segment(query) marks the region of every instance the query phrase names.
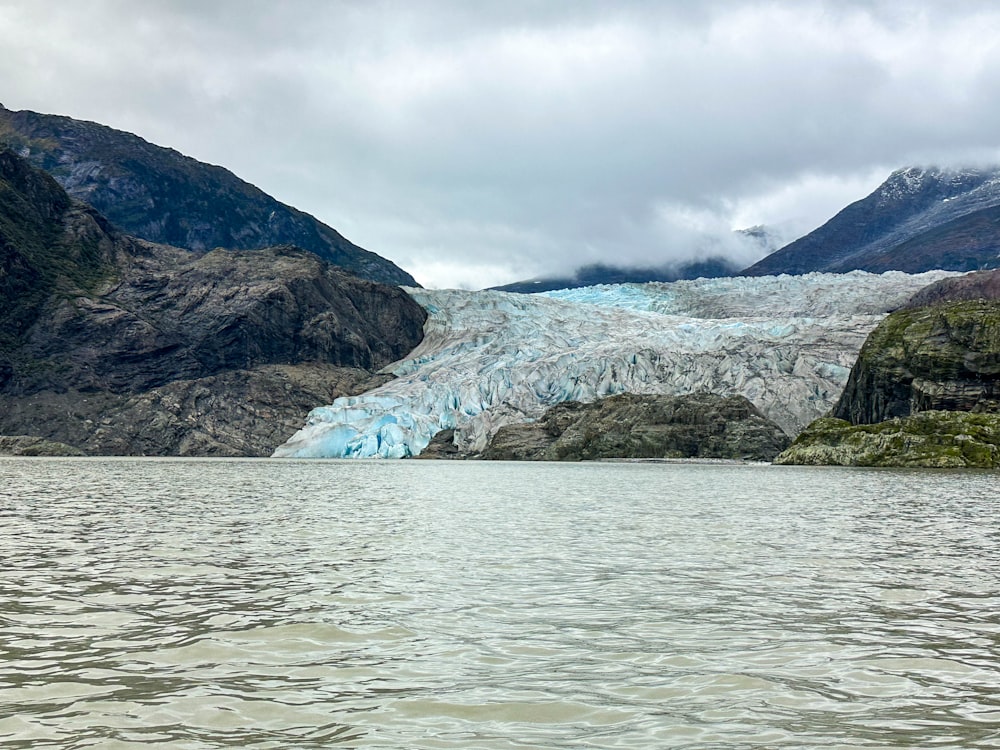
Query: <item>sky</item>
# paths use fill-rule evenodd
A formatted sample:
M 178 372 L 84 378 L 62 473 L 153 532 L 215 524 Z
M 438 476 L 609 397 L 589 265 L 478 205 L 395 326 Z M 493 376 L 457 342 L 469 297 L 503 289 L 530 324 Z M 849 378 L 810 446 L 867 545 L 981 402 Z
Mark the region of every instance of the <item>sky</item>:
M 849 203 L 867 195 L 896 168 L 912 165 L 963 166 L 1000 163 L 1000 4 L 989 0 L 910 1 L 576 0 L 364 0 L 0 0 L 0 104 L 97 121 L 228 169 L 284 202 L 309 212 L 360 245 L 397 263 L 425 286 L 478 288 L 565 272 L 590 263 L 658 267 L 720 253 L 749 265 L 763 252 L 733 230 L 764 224 L 786 242 L 820 225 Z

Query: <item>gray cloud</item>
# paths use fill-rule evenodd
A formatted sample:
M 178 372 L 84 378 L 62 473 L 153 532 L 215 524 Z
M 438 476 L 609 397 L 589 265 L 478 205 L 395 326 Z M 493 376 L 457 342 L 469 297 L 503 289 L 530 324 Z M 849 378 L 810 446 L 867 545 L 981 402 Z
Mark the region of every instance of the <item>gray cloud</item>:
M 759 223 L 782 224 L 789 233 L 808 230 L 873 188 L 891 169 L 911 163 L 966 163 L 999 159 L 1000 9 L 990 2 L 619 2 L 307 2 L 10 2 L 0 2 L 0 69 L 3 104 L 101 121 L 232 170 L 279 198 L 316 215 L 362 245 L 394 260 L 429 285 L 487 286 L 595 262 L 657 264 L 693 257 L 710 246 L 736 254 L 753 252 L 734 244 L 731 229 Z

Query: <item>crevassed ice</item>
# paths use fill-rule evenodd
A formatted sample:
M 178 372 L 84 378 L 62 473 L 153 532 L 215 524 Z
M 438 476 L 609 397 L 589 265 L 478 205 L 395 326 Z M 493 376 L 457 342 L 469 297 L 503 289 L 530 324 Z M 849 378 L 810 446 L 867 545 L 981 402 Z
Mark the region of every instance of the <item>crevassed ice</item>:
M 275 452 L 276 457 L 405 457 L 419 454 L 437 431 L 454 427 L 457 445 L 464 450 L 481 450 L 500 425 L 538 418 L 550 405 L 567 400 L 589 401 L 620 392 L 680 394 L 706 390 L 725 395 L 743 394 L 791 435 L 828 410 L 838 397 L 864 339 L 884 315 L 924 285 L 950 274 L 941 271 L 921 274 L 851 272 L 846 274 L 710 279 L 664 283 L 610 285 L 532 295 L 451 290 L 407 290 L 429 313 L 424 340 L 408 357 L 385 369 L 398 378 L 369 392 L 313 409 L 305 426 Z

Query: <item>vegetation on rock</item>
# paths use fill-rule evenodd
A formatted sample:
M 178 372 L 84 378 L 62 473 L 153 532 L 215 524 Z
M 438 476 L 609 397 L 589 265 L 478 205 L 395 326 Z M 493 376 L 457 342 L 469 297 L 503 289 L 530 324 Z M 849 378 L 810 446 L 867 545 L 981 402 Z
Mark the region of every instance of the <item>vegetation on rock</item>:
M 905 418 L 895 418 L 876 424 L 853 425 L 845 420 L 830 418 L 817 419 L 799 435 L 790 447 L 775 459 L 775 464 L 861 466 L 866 467 L 985 468 L 1000 468 L 1000 414 L 992 414 L 944 411 L 924 411 Z
M 826 464 L 864 466 L 961 467 L 1000 468 L 1000 272 L 992 271 L 941 280 L 916 293 L 905 307 L 888 316 L 868 337 L 852 370 L 842 396 L 828 418 L 815 420 L 775 462 L 785 464 Z
M 997 411 L 1000 406 L 1000 301 L 978 299 L 950 301 L 927 307 L 900 310 L 887 317 L 871 334 L 862 348 L 840 399 L 831 415 L 856 424 L 869 424 L 926 410 Z

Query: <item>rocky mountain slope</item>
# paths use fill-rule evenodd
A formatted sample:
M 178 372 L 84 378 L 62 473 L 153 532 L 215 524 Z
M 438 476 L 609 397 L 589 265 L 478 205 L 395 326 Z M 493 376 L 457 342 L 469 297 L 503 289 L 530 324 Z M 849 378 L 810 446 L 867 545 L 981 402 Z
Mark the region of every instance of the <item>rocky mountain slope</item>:
M 778 425 L 764 417 L 744 396 L 723 397 L 708 393 L 697 393 L 684 396 L 639 395 L 626 393 L 607 397 L 588 404 L 572 401 L 550 407 L 537 422 L 502 426 L 491 439 L 481 457 L 496 460 L 555 460 L 574 461 L 610 458 L 704 458 L 770 461 L 788 445 L 789 440 Z
M 10 152 L 0 152 L 0 374 L 0 434 L 38 436 L 76 446 L 91 454 L 266 455 L 301 422 L 304 414 L 316 404 L 384 382 L 370 373 L 408 353 L 421 338 L 425 312 L 400 288 L 361 280 L 300 249 L 285 247 L 248 251 L 217 250 L 200 255 L 123 236 L 91 207 L 71 199 L 53 179 Z
M 845 272 L 858 269 L 878 273 L 889 270 L 917 273 L 933 269 L 966 271 L 1000 267 L 1000 168 L 954 170 L 908 168 L 896 171 L 870 195 L 846 207 L 821 227 L 776 251 L 743 271 L 744 275 L 759 276 L 784 273 Z
M 411 276 L 384 258 L 358 247 L 315 218 L 282 203 L 223 168 L 201 163 L 172 149 L 156 146 L 134 135 L 91 122 L 27 111 L 11 111 L 0 106 L 0 143 L 54 176 L 72 197 L 88 203 L 125 232 L 150 241 L 200 252 L 216 248 L 251 249 L 288 244 L 303 248 L 363 278 L 388 284 L 417 285 Z
M 391 369 L 397 379 L 362 395 L 340 399 L 312 411 L 305 426 L 275 453 L 279 456 L 321 457 L 418 456 L 440 430 L 454 430 L 454 442 L 461 453 L 481 452 L 500 427 L 537 419 L 551 406 L 564 401 L 588 402 L 619 393 L 678 395 L 709 391 L 723 396 L 742 395 L 790 435 L 829 410 L 840 393 L 864 339 L 886 313 L 943 272 L 912 276 L 896 272 L 877 276 L 858 272 L 844 275 L 721 279 L 583 288 L 532 295 L 451 290 L 411 290 L 414 297 L 429 313 L 423 343 Z
M 779 459 L 783 463 L 834 463 L 851 465 L 1000 466 L 1000 270 L 941 280 L 917 292 L 905 306 L 889 316 L 869 335 L 851 371 L 846 387 L 832 412 L 832 418 L 814 422 Z

